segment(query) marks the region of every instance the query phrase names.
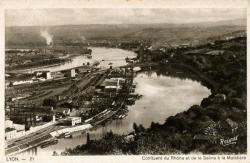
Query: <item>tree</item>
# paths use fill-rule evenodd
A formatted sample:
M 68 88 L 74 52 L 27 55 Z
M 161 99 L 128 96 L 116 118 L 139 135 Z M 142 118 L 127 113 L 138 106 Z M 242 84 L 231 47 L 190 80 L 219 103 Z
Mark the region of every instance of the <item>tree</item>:
M 58 154 L 55 150 L 52 155 L 53 156 L 58 156 Z
M 55 108 L 57 105 L 57 103 L 55 99 L 49 98 L 45 98 L 43 101 L 43 106 L 51 106 Z
M 204 98 L 201 103 L 201 106 L 205 108 L 206 107 L 210 105 L 212 103 L 210 98 Z
M 145 130 L 145 129 L 141 123 L 138 128 L 139 132 L 144 132 Z
M 135 133 L 138 133 L 139 129 L 136 123 L 133 123 L 133 128 Z

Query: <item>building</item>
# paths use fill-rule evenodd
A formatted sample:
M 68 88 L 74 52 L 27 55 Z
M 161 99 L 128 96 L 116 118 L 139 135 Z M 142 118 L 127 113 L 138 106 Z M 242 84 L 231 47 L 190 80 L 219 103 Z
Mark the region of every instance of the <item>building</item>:
M 132 134 L 130 134 L 126 136 L 125 139 L 125 140 L 127 143 L 132 142 L 135 140 L 135 136 Z
M 121 85 L 125 83 L 125 79 L 121 78 L 112 78 L 108 79 L 105 79 L 103 83 L 100 86 L 100 88 L 102 88 L 104 92 L 109 93 L 116 93 L 121 89 Z
M 234 133 L 236 132 L 239 126 L 239 124 L 231 119 L 229 118 L 225 119 L 227 120 L 222 121 L 221 120 L 219 124 L 220 130 L 224 131 L 228 131 Z
M 64 78 L 64 74 L 62 72 L 58 71 L 59 72 L 52 72 L 52 75 L 54 79 L 63 78 Z
M 15 138 L 16 136 L 17 131 L 13 128 L 5 128 L 5 140 L 7 140 Z
M 60 107 L 58 108 L 53 110 L 53 112 L 61 114 L 66 116 L 70 114 L 71 110 L 68 108 L 64 108 Z
M 70 126 L 74 126 L 81 123 L 81 117 L 68 117 L 60 122 L 64 125 Z
M 72 77 L 70 78 L 76 77 L 76 69 L 70 69 L 66 70 L 62 71 L 62 72 L 65 76 L 66 77 Z
M 12 123 L 14 122 L 10 120 L 6 120 L 5 123 L 5 140 L 8 140 L 16 138 L 24 135 L 25 133 L 25 125 L 18 124 Z
M 13 128 L 20 131 L 20 130 L 24 130 L 25 129 L 25 125 L 18 124 L 12 123 L 14 122 L 10 120 L 6 120 L 5 123 L 5 128 Z
M 6 120 L 5 123 L 5 128 L 12 128 L 13 126 L 13 121 L 9 120 Z
M 49 71 L 38 71 L 34 72 L 36 78 L 41 78 L 48 79 L 52 79 L 51 72 Z
M 75 69 L 71 69 L 70 72 L 70 77 L 75 77 L 76 75 Z
M 68 117 L 67 119 L 71 121 L 72 126 L 74 126 L 81 123 L 81 117 Z
M 45 79 L 52 79 L 51 72 L 50 71 L 46 71 L 45 74 Z

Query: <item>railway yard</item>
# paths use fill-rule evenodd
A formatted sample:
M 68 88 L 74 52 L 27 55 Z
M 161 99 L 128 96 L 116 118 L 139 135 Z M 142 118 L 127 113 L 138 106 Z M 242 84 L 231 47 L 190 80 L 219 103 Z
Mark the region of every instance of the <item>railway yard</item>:
M 136 84 L 133 81 L 134 74 L 133 67 L 102 68 L 102 69 L 91 66 L 86 67 L 80 67 L 68 70 L 70 72 L 70 76 L 65 75 L 58 78 L 54 77 L 50 78 L 50 77 L 43 81 L 38 81 L 30 83 L 23 83 L 14 85 L 13 83 L 6 86 L 6 119 L 15 125 L 23 125 L 24 127 L 23 131 L 25 134 L 17 136 L 5 137 L 6 140 L 5 151 L 7 155 L 16 154 L 38 146 L 44 147 L 57 143 L 57 139 L 60 138 L 65 137 L 65 134 L 69 134 L 68 129 L 73 131 L 80 130 L 81 127 L 90 125 L 85 130 L 95 127 L 113 119 L 120 119 L 125 117 L 128 111 L 126 106 L 132 104 L 140 96 L 134 93 Z M 64 122 L 73 117 L 76 117 L 81 120 L 75 124 L 70 125 Z M 58 133 L 59 137 L 52 136 L 54 131 Z M 64 129 L 65 131 L 59 134 L 59 131 Z M 20 130 L 16 133 L 21 133 Z

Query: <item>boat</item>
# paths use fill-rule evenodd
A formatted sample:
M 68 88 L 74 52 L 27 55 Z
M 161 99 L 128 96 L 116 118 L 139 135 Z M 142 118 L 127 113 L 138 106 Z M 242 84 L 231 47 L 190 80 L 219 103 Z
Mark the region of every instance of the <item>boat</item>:
M 125 114 L 121 114 L 123 115 L 119 115 L 118 118 L 121 119 L 122 119 L 128 115 Z
M 136 100 L 135 98 L 128 98 L 127 101 L 127 105 L 134 105 Z
M 64 138 L 72 138 L 72 135 L 68 132 L 67 131 L 64 135 Z

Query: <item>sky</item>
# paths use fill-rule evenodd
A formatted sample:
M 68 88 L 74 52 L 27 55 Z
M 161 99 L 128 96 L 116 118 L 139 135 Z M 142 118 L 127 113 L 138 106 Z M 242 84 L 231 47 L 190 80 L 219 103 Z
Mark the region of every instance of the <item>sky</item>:
M 219 21 L 237 19 L 246 19 L 246 9 L 234 8 L 229 9 L 225 8 L 223 9 L 219 8 L 209 9 L 191 9 L 193 8 L 185 9 L 181 8 L 177 9 L 152 9 L 148 8 L 140 9 L 131 8 L 123 9 L 112 9 L 90 8 L 82 9 L 76 8 L 78 9 L 10 9 L 6 10 L 5 15 L 5 22 L 6 26 L 46 26 L 76 24 L 139 24 L 162 23 L 193 23 L 204 22 Z

